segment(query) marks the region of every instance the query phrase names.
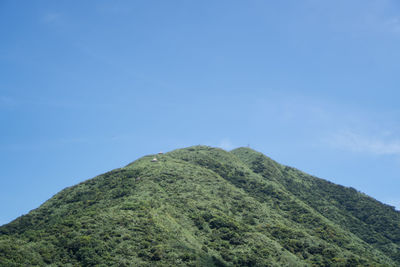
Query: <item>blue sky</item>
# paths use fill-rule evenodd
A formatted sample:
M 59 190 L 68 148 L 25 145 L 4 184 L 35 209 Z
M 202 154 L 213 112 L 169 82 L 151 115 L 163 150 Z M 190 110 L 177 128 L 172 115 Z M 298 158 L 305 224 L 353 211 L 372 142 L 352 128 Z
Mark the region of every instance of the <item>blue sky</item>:
M 38 206 L 62 189 L 128 163 L 144 155 L 202 143 L 229 149 L 248 145 L 282 163 L 345 186 L 351 186 L 383 202 L 400 208 L 400 104 L 400 48 L 400 1 L 391 0 L 351 0 L 327 1 L 305 0 L 270 1 L 80 1 L 5 1 L 0 1 L 0 168 L 0 224 L 4 224 Z

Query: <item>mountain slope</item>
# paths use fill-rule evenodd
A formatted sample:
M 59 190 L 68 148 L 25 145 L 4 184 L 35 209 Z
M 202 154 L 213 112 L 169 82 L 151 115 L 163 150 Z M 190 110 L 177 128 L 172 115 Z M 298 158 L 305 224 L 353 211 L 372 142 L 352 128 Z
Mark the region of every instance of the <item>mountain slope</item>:
M 353 233 L 366 242 L 381 250 L 390 257 L 400 261 L 400 213 L 395 211 L 393 206 L 385 205 L 366 195 L 359 192 L 352 188 L 347 188 L 309 175 L 296 169 L 278 164 L 261 153 L 245 148 L 239 148 L 231 152 L 242 160 L 248 167 L 268 180 L 273 180 L 282 185 L 290 192 L 327 218 L 349 231 Z
M 41 266 L 49 264 L 79 266 L 270 266 L 396 266 L 400 264 L 398 257 L 398 234 L 399 213 L 387 206 L 348 188 L 341 187 L 281 165 L 252 150 L 241 148 L 231 152 L 204 146 L 198 146 L 177 150 L 158 156 L 158 162 L 152 162 L 153 155 L 143 157 L 123 168 L 117 169 L 63 190 L 35 210 L 0 228 L 0 266 L 36 265 Z M 376 207 L 387 210 L 376 214 Z M 313 196 L 312 191 L 317 191 L 317 197 Z

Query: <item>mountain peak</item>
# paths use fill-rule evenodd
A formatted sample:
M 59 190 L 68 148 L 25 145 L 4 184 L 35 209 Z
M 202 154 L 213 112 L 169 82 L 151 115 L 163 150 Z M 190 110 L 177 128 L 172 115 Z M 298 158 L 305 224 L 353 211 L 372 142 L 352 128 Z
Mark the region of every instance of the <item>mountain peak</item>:
M 102 264 L 106 266 L 118 265 L 125 266 L 258 266 L 277 265 L 300 266 L 398 266 L 400 262 L 400 214 L 388 206 L 348 188 L 306 174 L 295 169 L 281 165 L 261 153 L 246 147 L 237 148 L 229 152 L 222 149 L 206 146 L 192 146 L 161 154 L 146 155 L 122 168 L 116 169 L 63 190 L 47 201 L 37 209 L 0 228 L 0 266 L 34 265 L 66 265 L 89 266 Z

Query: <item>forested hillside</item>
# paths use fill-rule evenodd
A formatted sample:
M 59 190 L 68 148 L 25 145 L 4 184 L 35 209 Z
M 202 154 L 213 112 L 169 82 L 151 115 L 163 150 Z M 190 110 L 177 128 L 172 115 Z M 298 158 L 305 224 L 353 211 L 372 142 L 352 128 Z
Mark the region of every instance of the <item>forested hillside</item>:
M 203 146 L 197 146 L 177 150 L 161 155 L 147 155 L 122 168 L 111 171 L 61 191 L 38 208 L 6 225 L 0 227 L 0 266 L 96 266 L 359 266 L 400 266 L 400 213 L 389 206 L 383 204 L 351 188 L 347 188 L 306 174 L 293 168 L 281 165 L 262 154 L 248 148 L 241 148 L 228 152 L 221 149 Z

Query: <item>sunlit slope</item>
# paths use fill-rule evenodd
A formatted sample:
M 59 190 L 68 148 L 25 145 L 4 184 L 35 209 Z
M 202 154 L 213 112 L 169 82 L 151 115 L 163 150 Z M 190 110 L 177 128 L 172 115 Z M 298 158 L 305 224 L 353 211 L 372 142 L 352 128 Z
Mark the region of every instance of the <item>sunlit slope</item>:
M 284 167 L 272 161 L 265 163 L 262 157 L 263 171 L 254 168 L 252 155 L 261 155 L 249 149 L 239 149 L 230 153 L 220 149 L 202 146 L 197 146 L 173 151 L 163 155 L 156 155 L 158 161 L 152 162 L 154 155 L 145 156 L 123 168 L 117 169 L 63 190 L 37 209 L 0 228 L 0 266 L 44 266 L 49 264 L 79 266 L 297 266 L 397 266 L 396 255 L 367 240 L 355 230 L 343 224 L 341 219 L 334 219 L 324 213 L 319 202 L 314 203 L 307 196 L 303 196 L 287 184 L 283 179 L 301 180 L 306 174 Z M 371 231 L 371 235 L 379 234 L 386 238 L 385 248 L 396 248 L 398 242 L 385 236 L 389 229 L 380 232 L 366 221 L 361 231 Z M 331 206 L 344 218 L 357 218 L 352 212 L 339 206 Z M 343 195 L 350 189 L 336 186 Z

